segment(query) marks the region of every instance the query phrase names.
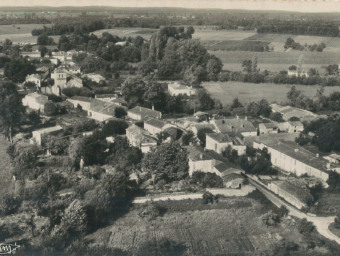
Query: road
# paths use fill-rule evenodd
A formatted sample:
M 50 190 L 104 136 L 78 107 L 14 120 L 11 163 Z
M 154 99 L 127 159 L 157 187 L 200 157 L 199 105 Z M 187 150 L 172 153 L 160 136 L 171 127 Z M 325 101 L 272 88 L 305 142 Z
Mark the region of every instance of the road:
M 250 183 L 253 185 L 261 192 L 273 203 L 277 206 L 279 207 L 283 205 L 289 210 L 289 215 L 294 216 L 301 219 L 306 217 L 306 219 L 314 224 L 318 232 L 325 237 L 336 242 L 340 245 L 340 238 L 333 234 L 329 229 L 329 225 L 333 222 L 335 217 L 326 217 L 310 216 L 302 212 L 289 204 L 270 191 L 266 188 L 259 184 L 250 177 L 248 177 Z

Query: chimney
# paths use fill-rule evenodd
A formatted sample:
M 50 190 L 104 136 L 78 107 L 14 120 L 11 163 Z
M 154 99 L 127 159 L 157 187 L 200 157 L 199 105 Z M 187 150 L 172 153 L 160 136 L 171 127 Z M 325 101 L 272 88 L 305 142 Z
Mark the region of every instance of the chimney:
M 319 153 L 316 153 L 316 158 L 319 158 Z
M 152 105 L 152 110 L 156 110 L 154 108 L 154 105 Z
M 247 116 L 245 116 L 245 120 L 247 120 Z
M 240 116 L 236 115 L 236 118 L 239 119 L 239 117 Z
M 200 155 L 200 159 L 203 159 L 203 153 L 200 153 L 199 157 Z

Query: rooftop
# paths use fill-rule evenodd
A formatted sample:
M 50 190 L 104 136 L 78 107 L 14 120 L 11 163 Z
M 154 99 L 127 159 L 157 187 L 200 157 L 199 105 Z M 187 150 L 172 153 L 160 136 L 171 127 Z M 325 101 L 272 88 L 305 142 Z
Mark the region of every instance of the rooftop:
M 190 145 L 186 147 L 188 152 L 188 158 L 192 161 L 200 161 L 209 160 L 213 160 L 214 158 L 209 155 L 205 153 L 204 149 L 200 146 L 194 145 Z
M 34 131 L 33 132 L 33 133 L 38 134 L 42 134 L 49 133 L 57 131 L 60 131 L 64 129 L 60 126 L 58 125 L 56 126 L 50 127 L 41 129 Z
M 144 124 L 147 124 L 155 127 L 162 128 L 165 124 L 165 122 L 161 121 L 161 120 L 149 117 L 144 121 Z
M 90 102 L 94 99 L 93 98 L 81 96 L 72 96 L 74 97 L 70 98 L 70 100 L 73 100 L 86 102 Z
M 113 116 L 115 115 L 115 109 L 119 106 L 115 104 L 110 102 L 106 102 L 99 100 L 93 99 L 90 104 L 90 111 L 92 111 L 108 115 Z
M 278 124 L 275 122 L 272 122 L 268 123 L 262 123 L 258 125 L 262 125 L 266 128 L 269 129 L 274 128 L 278 128 Z
M 220 143 L 232 142 L 231 138 L 226 134 L 222 133 L 208 133 L 205 135 Z
M 148 117 L 161 118 L 161 112 L 154 110 L 138 106 L 137 107 L 130 109 L 127 111 L 142 116 L 142 118 Z
M 243 119 L 233 118 L 235 119 L 216 119 L 212 121 L 219 132 L 223 133 L 236 132 L 234 133 L 241 132 L 256 132 L 257 130 L 250 121 Z

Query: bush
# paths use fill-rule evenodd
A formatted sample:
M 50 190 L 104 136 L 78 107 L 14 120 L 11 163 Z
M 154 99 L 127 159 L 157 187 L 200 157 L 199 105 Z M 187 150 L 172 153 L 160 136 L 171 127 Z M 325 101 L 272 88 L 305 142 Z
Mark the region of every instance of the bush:
M 194 184 L 199 184 L 204 188 L 223 188 L 223 179 L 214 173 L 195 172 L 194 172 L 191 178 L 191 182 Z
M 117 107 L 114 111 L 115 117 L 117 118 L 121 118 L 127 115 L 127 114 L 126 110 L 122 107 Z

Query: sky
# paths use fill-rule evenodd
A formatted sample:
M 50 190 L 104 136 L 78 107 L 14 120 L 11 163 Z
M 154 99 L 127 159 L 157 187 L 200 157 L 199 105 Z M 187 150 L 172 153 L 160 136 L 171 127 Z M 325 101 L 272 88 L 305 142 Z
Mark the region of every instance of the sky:
M 310 12 L 340 12 L 340 0 L 76 0 L 78 1 L 72 0 L 0 0 L 0 6 L 69 6 L 105 6 L 128 7 L 173 7 L 196 8 L 211 8 L 234 9 L 259 10 L 280 10 L 287 11 Z

